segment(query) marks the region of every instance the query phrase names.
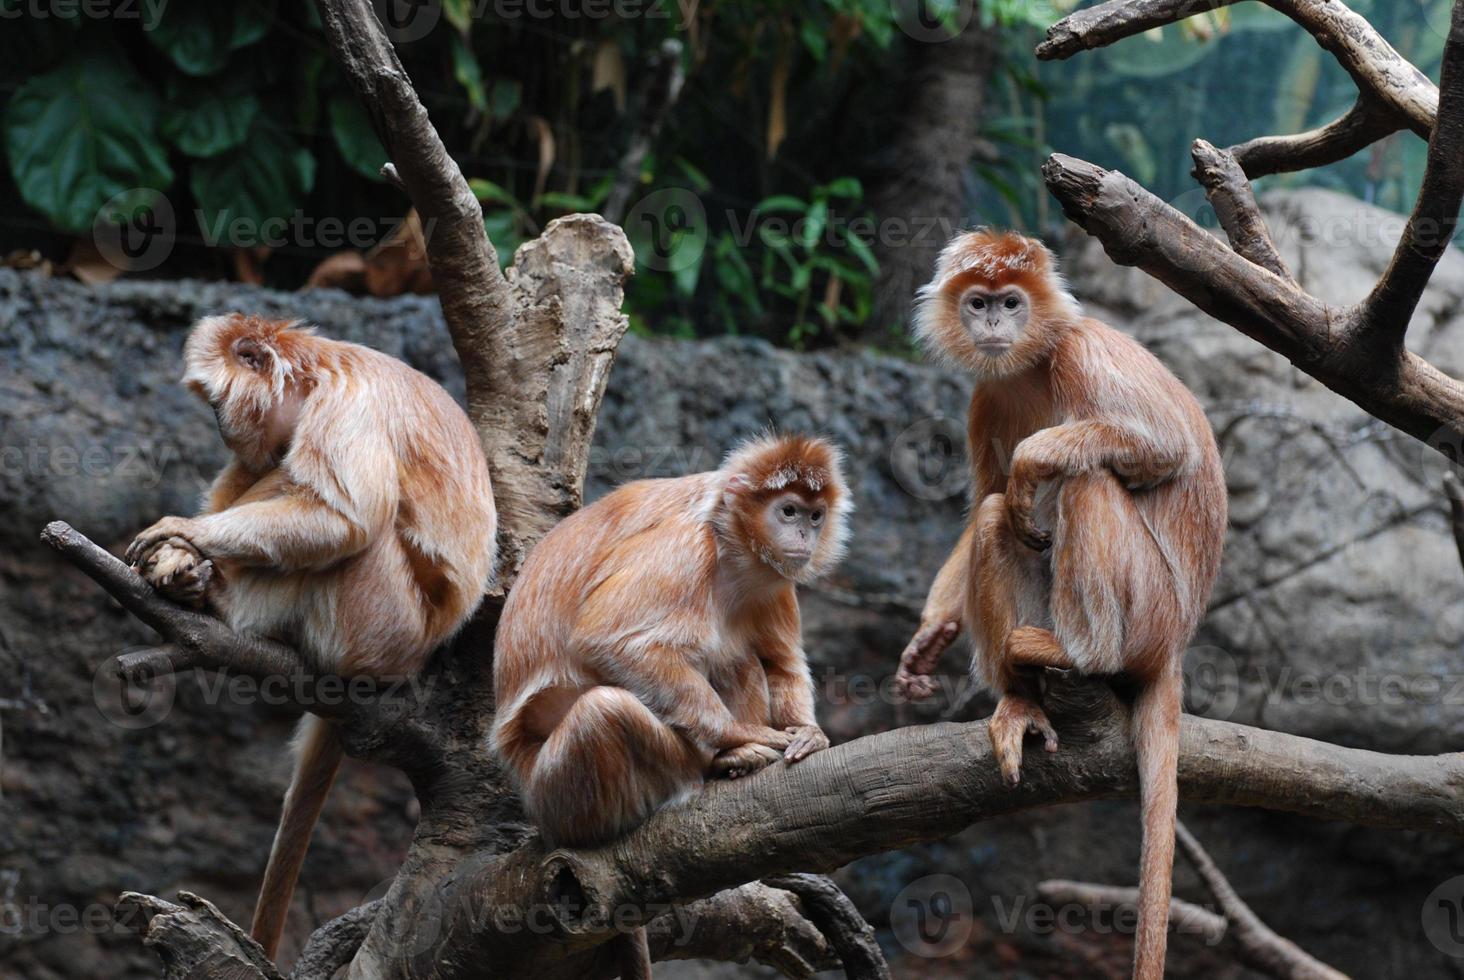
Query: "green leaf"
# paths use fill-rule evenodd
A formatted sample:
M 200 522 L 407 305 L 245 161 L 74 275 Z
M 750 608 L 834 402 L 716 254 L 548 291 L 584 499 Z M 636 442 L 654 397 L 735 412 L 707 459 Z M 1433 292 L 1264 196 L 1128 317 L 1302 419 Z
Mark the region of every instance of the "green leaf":
M 480 202 L 504 204 L 516 210 L 520 209 L 521 205 L 511 193 L 500 185 L 492 181 L 481 178 L 473 178 L 468 181 L 470 188 Z
M 473 0 L 443 0 L 442 5 L 443 15 L 448 21 L 460 34 L 465 36 L 469 34 L 471 28 L 473 11 Z
M 168 105 L 160 126 L 163 135 L 180 150 L 192 157 L 210 157 L 242 144 L 260 108 L 259 98 L 243 86 L 225 81 L 223 86 L 202 86 L 195 83 L 175 84 L 175 75 L 167 85 Z
M 495 79 L 492 84 L 489 94 L 489 110 L 494 119 L 504 119 L 512 115 L 520 107 L 522 95 L 522 87 L 518 81 L 509 79 Z
M 826 201 L 821 200 L 816 202 L 808 211 L 803 221 L 800 239 L 802 245 L 808 249 L 813 249 L 818 243 L 827 225 L 828 213 L 828 207 Z
M 272 243 L 275 234 L 264 226 L 267 221 L 286 219 L 302 205 L 314 183 L 315 159 L 262 113 L 253 124 L 244 143 L 238 149 L 194 164 L 189 185 L 200 209 L 199 218 L 206 241 L 212 245 L 246 246 Z
M 801 40 L 805 48 L 816 60 L 821 62 L 825 60 L 827 52 L 827 41 L 820 24 L 811 19 L 803 21 L 799 31 Z
M 854 200 L 862 199 L 862 185 L 856 177 L 841 177 L 825 185 L 824 189 L 828 196 L 846 198 Z
M 169 4 L 155 29 L 144 32 L 154 46 L 168 55 L 177 67 L 187 74 L 197 76 L 214 74 L 224 68 L 232 52 L 256 42 L 266 34 L 275 16 L 275 0 L 233 0 L 229 2 L 201 2 L 195 0 L 187 3 Z
M 329 112 L 333 137 L 342 156 L 351 168 L 371 180 L 381 181 L 380 168 L 389 159 L 373 128 L 368 114 L 357 98 L 340 94 L 330 101 Z
M 879 271 L 879 264 L 877 259 L 867 243 L 856 235 L 851 234 L 846 238 L 845 243 L 849 249 L 856 257 L 869 271 L 871 275 L 877 275 Z
M 454 77 L 466 92 L 470 104 L 475 110 L 482 112 L 487 110 L 488 98 L 479 64 L 471 48 L 461 35 L 453 34 L 450 44 Z
M 104 47 L 77 52 L 55 70 L 33 77 L 16 91 L 4 115 L 5 140 L 11 172 L 23 199 L 61 229 L 75 233 L 90 230 L 102 206 L 119 194 L 145 187 L 150 194 L 166 189 L 174 179 L 158 130 L 160 103 L 150 86 L 114 49 Z
M 802 213 L 808 210 L 808 203 L 791 195 L 773 195 L 760 202 L 755 206 L 755 210 L 761 212 L 789 212 Z

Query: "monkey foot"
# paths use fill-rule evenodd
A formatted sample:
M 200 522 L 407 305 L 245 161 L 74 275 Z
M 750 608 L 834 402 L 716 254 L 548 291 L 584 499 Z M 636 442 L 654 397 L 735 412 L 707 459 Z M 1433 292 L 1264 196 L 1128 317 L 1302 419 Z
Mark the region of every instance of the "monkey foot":
M 1057 734 L 1039 704 L 1029 698 L 1009 694 L 1002 697 L 988 723 L 989 733 L 995 755 L 1004 780 L 1011 788 L 1019 785 L 1024 736 L 1030 734 L 1043 736 L 1045 752 L 1056 752 L 1058 747 Z
M 783 752 L 758 743 L 749 743 L 719 752 L 713 759 L 710 768 L 711 775 L 718 778 L 737 779 L 754 773 L 783 757 Z
M 213 571 L 212 562 L 206 559 L 186 540 L 175 537 L 158 544 L 137 567 L 140 575 L 158 592 L 173 601 L 193 606 L 202 605 Z

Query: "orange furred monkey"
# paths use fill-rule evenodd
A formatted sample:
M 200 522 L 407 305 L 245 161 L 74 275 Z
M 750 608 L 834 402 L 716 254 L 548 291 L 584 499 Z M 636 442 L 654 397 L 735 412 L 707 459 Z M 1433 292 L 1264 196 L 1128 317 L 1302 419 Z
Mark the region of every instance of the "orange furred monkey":
M 969 415 L 969 445 L 974 469 L 973 512 L 962 538 L 931 589 L 919 630 L 902 656 L 898 682 L 910 696 L 928 696 L 938 656 L 964 628 L 971 632 L 976 650 L 974 669 L 1001 697 L 989 724 L 994 752 L 1006 781 L 1018 783 L 1024 735 L 1040 734 L 1052 752 L 1058 740 L 1040 704 L 1039 668 L 1074 668 L 1086 674 L 1123 675 L 1137 684 L 1133 734 L 1140 772 L 1143 835 L 1135 978 L 1161 980 L 1165 956 L 1177 799 L 1176 772 L 1181 704 L 1181 655 L 1205 611 L 1217 572 L 1226 524 L 1226 489 L 1214 435 L 1194 395 L 1135 340 L 1081 313 L 1043 244 L 1016 234 L 979 231 L 958 236 L 941 252 L 934 279 L 920 291 L 914 327 L 926 346 L 976 375 Z
M 421 670 L 431 652 L 454 633 L 475 609 L 494 570 L 496 514 L 488 470 L 476 433 L 461 409 L 439 385 L 396 359 L 362 346 L 324 338 L 295 324 L 236 314 L 204 318 L 193 329 L 185 347 L 185 384 L 213 408 L 223 440 L 235 456 L 214 481 L 201 516 L 163 518 L 134 539 L 127 556 L 156 589 L 173 599 L 207 606 L 235 629 L 288 641 L 306 657 L 310 670 L 347 676 L 401 679 Z M 300 727 L 296 765 L 255 913 L 253 935 L 273 959 L 311 833 L 344 753 L 332 724 L 308 715 Z
M 709 775 L 741 777 L 781 758 L 792 764 L 830 744 L 815 720 L 813 688 L 802 645 L 796 586 L 831 569 L 843 552 L 849 501 L 836 451 L 822 440 L 789 436 L 756 440 L 734 451 L 719 470 L 680 478 L 632 482 L 564 520 L 532 551 L 505 606 L 495 643 L 496 748 L 519 788 L 527 810 L 550 846 L 601 845 L 632 830 L 661 806 L 691 796 Z M 650 976 L 642 929 L 622 938 L 622 977 Z

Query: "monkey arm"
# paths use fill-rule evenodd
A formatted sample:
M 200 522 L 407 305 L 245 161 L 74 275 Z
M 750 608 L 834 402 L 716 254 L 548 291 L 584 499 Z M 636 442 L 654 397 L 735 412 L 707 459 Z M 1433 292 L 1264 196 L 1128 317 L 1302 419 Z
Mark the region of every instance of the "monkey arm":
M 783 750 L 791 740 L 791 736 L 768 726 L 738 722 L 706 677 L 677 649 L 658 645 L 634 655 L 621 651 L 616 654 L 595 659 L 595 666 L 609 682 L 632 692 L 669 726 L 686 734 L 699 743 L 719 751 L 752 742 Z
M 759 652 L 759 656 L 766 678 L 769 700 L 770 725 L 777 728 L 799 727 L 816 724 L 812 680 L 803 651 L 794 644 Z
M 1176 430 L 1164 433 L 1171 439 L 1142 434 L 1139 428 L 1093 419 L 1086 419 L 1042 429 L 1022 441 L 1015 450 L 1005 497 L 1014 533 L 1030 547 L 1040 550 L 1051 544 L 1051 533 L 1037 528 L 1032 518 L 1038 484 L 1107 468 L 1132 489 L 1155 486 L 1175 477 L 1186 465 L 1190 457 L 1185 448 L 1182 422 L 1176 422 Z
M 145 559 L 159 544 L 174 536 L 188 541 L 207 558 L 230 560 L 244 565 L 265 566 L 290 571 L 318 569 L 363 550 L 370 541 L 367 529 L 336 510 L 305 488 L 294 487 L 290 492 L 251 501 L 197 518 L 165 517 L 138 535 L 128 550 L 127 557 L 133 562 Z
M 973 519 L 967 525 L 954 549 L 934 580 L 923 609 L 919 628 L 901 655 L 895 682 L 903 695 L 912 699 L 923 700 L 935 693 L 935 686 L 928 675 L 933 674 L 944 652 L 960 634 L 964 626 L 964 612 L 969 585 L 971 550 L 974 546 L 975 524 Z

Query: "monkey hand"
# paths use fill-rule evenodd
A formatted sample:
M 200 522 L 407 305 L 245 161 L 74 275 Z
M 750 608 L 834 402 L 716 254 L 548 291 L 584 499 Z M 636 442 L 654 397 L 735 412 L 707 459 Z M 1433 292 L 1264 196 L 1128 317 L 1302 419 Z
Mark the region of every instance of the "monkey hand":
M 188 542 L 181 538 L 170 538 L 151 550 L 147 557 L 136 567 L 140 575 L 155 589 L 167 598 L 179 603 L 196 607 L 201 606 L 213 577 L 214 568 L 212 562 L 206 559 Z
M 1040 705 L 1034 700 L 1014 694 L 1007 694 L 1002 696 L 987 725 L 994 753 L 1004 781 L 1010 788 L 1019 785 L 1024 738 L 1029 734 L 1043 737 L 1045 751 L 1052 753 L 1058 750 L 1058 736 Z
M 784 758 L 788 764 L 796 763 L 814 753 L 829 747 L 830 743 L 825 733 L 815 724 L 789 727 L 784 730 L 793 736 L 793 740 L 784 752 Z
M 938 687 L 932 676 L 941 656 L 960 633 L 960 621 L 950 618 L 923 623 L 902 653 L 896 676 L 896 684 L 901 695 L 911 700 L 923 700 L 932 696 Z
M 128 548 L 125 555 L 126 561 L 135 566 L 141 566 L 154 550 L 173 539 L 179 539 L 185 545 L 199 551 L 197 541 L 200 536 L 200 527 L 197 519 L 167 515 L 153 525 L 138 534 Z
M 1052 533 L 1038 527 L 1033 518 L 1035 491 L 1035 486 L 1025 485 L 1016 492 L 1009 490 L 1006 496 L 1008 518 L 1012 532 L 1022 544 L 1034 551 L 1044 551 L 1052 545 Z
M 777 750 L 757 743 L 748 743 L 721 751 L 713 758 L 710 767 L 710 774 L 717 778 L 737 779 L 751 774 L 778 760 L 781 756 Z
M 793 741 L 793 735 L 779 729 L 759 724 L 737 724 L 728 730 L 729 741 L 723 745 L 728 749 L 751 743 L 762 745 L 780 752 L 788 747 Z

